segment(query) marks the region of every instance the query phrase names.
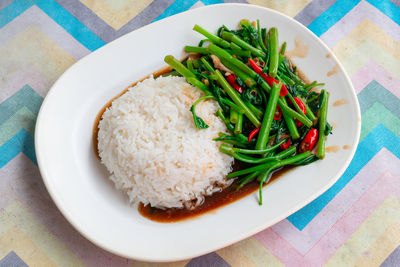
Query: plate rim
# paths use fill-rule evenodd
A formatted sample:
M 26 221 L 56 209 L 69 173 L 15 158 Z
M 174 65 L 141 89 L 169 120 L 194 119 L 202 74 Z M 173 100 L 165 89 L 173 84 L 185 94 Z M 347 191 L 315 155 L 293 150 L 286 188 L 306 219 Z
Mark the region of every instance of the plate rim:
M 74 219 L 70 217 L 61 202 L 62 202 L 56 195 L 50 184 L 51 178 L 47 178 L 41 155 L 41 143 L 40 135 L 42 122 L 41 118 L 58 85 L 65 75 L 79 62 L 87 58 L 102 52 L 103 48 L 115 45 L 115 42 L 125 38 L 132 33 L 142 31 L 153 25 L 159 24 L 185 14 L 196 12 L 201 9 L 209 9 L 219 5 L 228 6 L 239 6 L 245 8 L 253 8 L 271 12 L 283 17 L 292 23 L 296 24 L 305 30 L 322 46 L 331 53 L 333 61 L 338 65 L 340 70 L 344 75 L 345 80 L 351 88 L 350 95 L 356 104 L 356 113 L 357 118 L 361 118 L 361 112 L 356 92 L 350 78 L 341 63 L 331 49 L 317 36 L 310 30 L 292 17 L 270 8 L 248 4 L 238 3 L 221 3 L 197 8 L 185 11 L 151 23 L 125 34 L 83 57 L 70 66 L 57 80 L 48 91 L 38 113 L 34 136 L 35 144 L 35 152 L 40 173 L 47 190 L 53 201 L 65 219 L 83 236 L 98 247 L 116 255 L 126 258 L 150 262 L 171 262 L 189 259 L 200 256 L 231 245 L 239 241 L 249 237 L 275 224 L 301 209 L 317 198 L 330 188 L 343 174 L 348 167 L 354 156 L 358 146 L 361 130 L 361 120 L 356 125 L 356 134 L 354 144 L 351 148 L 349 155 L 350 155 L 341 168 L 337 173 L 335 177 L 331 178 L 327 184 L 323 188 L 309 196 L 306 200 L 300 203 L 280 216 L 269 222 L 238 235 L 230 241 L 223 244 L 188 255 L 183 255 L 180 257 L 158 258 L 150 257 L 144 257 L 137 255 L 122 253 L 110 247 L 108 247 L 87 234 L 81 226 L 75 223 Z

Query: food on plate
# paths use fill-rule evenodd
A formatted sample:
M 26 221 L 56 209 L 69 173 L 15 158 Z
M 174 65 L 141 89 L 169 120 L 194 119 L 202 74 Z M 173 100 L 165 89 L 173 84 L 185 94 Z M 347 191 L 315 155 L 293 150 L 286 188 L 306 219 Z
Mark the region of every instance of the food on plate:
M 228 186 L 232 182 L 224 178 L 231 170 L 233 158 L 218 151 L 220 145 L 212 140 L 221 132 L 226 132 L 226 127 L 214 114 L 218 108 L 217 104 L 213 101 L 203 101 L 196 106 L 196 111 L 210 127 L 201 131 L 197 130 L 193 122 L 193 118 L 189 109 L 195 100 L 205 94 L 186 82 L 183 77 L 167 77 L 149 78 L 131 88 L 125 93 L 113 101 L 111 106 L 105 111 L 99 124 L 98 141 L 98 149 L 101 160 L 111 174 L 110 179 L 114 182 L 116 187 L 126 192 L 131 203 L 141 202 L 159 208 L 193 208 L 201 204 L 205 197 Z
M 201 206 L 205 198 L 223 190 L 238 191 L 256 183 L 259 190 L 259 203 L 262 204 L 262 186 L 269 182 L 273 173 L 285 166 L 307 165 L 325 157 L 325 137 L 331 133 L 332 128 L 327 121 L 327 114 L 329 94 L 325 89 L 319 93 L 314 89 L 325 84 L 306 81 L 294 65 L 285 55 L 286 43 L 279 45 L 278 30 L 274 27 L 269 29 L 261 28 L 259 22 L 253 23 L 243 19 L 238 30 L 232 30 L 223 25 L 213 34 L 196 24 L 193 29 L 206 37 L 196 46 L 185 46 L 184 50 L 190 55 L 181 62 L 169 54 L 164 60 L 173 69 L 161 77 L 147 79 L 133 87 L 116 99 L 104 113 L 99 124 L 98 141 L 99 156 L 111 174 L 110 178 L 118 188 L 126 192 L 131 203 L 140 202 L 151 207 L 150 213 L 154 212 L 154 208 L 180 208 L 192 209 Z M 233 161 L 241 163 L 241 169 L 231 172 Z
M 252 181 L 257 181 L 259 185 L 259 203 L 262 204 L 262 186 L 270 180 L 273 171 L 288 165 L 306 165 L 325 157 L 325 137 L 331 133 L 332 128 L 327 121 L 327 115 L 329 92 L 323 90 L 318 94 L 313 88 L 324 85 L 316 82 L 306 83 L 292 62 L 285 57 L 286 41 L 280 48 L 277 28 L 272 27 L 268 30 L 261 27 L 259 21 L 251 23 L 247 20 L 242 19 L 238 30 L 232 30 L 223 25 L 217 31 L 216 35 L 196 24 L 193 29 L 206 37 L 196 46 L 185 46 L 185 51 L 196 55 L 181 63 L 170 55 L 165 57 L 165 62 L 186 78 L 187 82 L 201 89 L 207 96 L 202 98 L 212 98 L 220 105 L 216 115 L 225 123 L 230 134 L 220 133 L 220 137 L 213 140 L 224 142 L 220 146 L 220 151 L 252 166 L 229 174 L 226 178 L 236 178 L 236 191 Z M 201 120 L 193 111 L 195 122 Z M 316 155 L 312 153 L 313 147 L 318 147 Z M 209 47 L 202 47 L 206 42 Z

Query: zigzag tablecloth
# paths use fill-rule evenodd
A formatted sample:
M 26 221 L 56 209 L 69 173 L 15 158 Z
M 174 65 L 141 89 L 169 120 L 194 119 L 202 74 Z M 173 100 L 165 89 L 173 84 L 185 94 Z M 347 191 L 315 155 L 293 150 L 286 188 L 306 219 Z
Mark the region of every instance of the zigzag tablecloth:
M 333 50 L 348 72 L 357 91 L 362 113 L 362 133 L 356 154 L 349 167 L 336 184 L 316 200 L 286 219 L 252 237 L 228 247 L 201 257 L 168 265 L 173 266 L 335 266 L 400 266 L 400 34 L 400 2 L 396 0 L 295 0 L 273 1 L 249 0 L 250 3 L 270 7 L 293 17 L 309 28 Z M 159 266 L 155 264 L 135 262 L 115 256 L 95 246 L 86 240 L 69 225 L 57 209 L 47 193 L 38 171 L 34 148 L 34 126 L 41 102 L 54 81 L 72 64 L 85 55 L 124 34 L 159 19 L 196 7 L 223 2 L 218 0 L 143 0 L 139 1 L 127 0 L 0 0 L 0 266 Z

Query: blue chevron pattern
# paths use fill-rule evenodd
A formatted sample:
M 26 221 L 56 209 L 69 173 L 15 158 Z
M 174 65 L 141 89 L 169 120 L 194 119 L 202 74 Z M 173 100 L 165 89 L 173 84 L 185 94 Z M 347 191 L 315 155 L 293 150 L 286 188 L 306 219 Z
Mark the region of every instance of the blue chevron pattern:
M 23 128 L 22 130 L 0 147 L 0 168 L 7 164 L 11 160 L 21 152 L 23 153 L 31 160 L 37 165 L 36 157 L 34 147 L 34 140 L 32 136 L 27 132 Z
M 384 147 L 400 158 L 400 139 L 383 125 L 379 124 L 358 146 L 355 156 L 343 175 L 335 184 L 322 195 L 299 211 L 288 217 L 288 220 L 296 226 L 301 231 L 335 196 L 339 191 L 343 189 L 346 185 L 369 161 Z
M 358 98 L 360 106 L 361 112 L 362 114 L 372 106 L 375 102 L 383 103 L 387 109 L 388 109 L 395 115 L 400 118 L 400 99 L 399 99 L 389 91 L 377 82 L 373 81 L 366 86 L 362 92 L 358 94 Z
M 37 115 L 39 111 L 43 98 L 32 89 L 29 85 L 25 85 L 24 87 L 20 89 L 17 93 L 0 104 L 0 124 L 1 124 L 23 106 L 27 107 L 33 114 Z

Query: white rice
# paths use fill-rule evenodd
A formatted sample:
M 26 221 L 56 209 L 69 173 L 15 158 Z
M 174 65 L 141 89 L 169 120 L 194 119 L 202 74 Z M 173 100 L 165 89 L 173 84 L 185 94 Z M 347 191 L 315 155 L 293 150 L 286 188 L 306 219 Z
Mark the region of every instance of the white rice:
M 214 114 L 218 107 L 214 100 L 202 101 L 196 108 L 196 112 L 210 127 L 206 129 L 199 130 L 195 128 L 190 110 L 190 106 L 203 94 L 200 90 L 186 83 L 185 78 L 175 77 L 160 77 L 156 79 L 150 78 L 129 89 L 125 94 L 113 101 L 112 106 L 104 112 L 102 119 L 99 124 L 98 147 L 101 159 L 111 174 L 110 179 L 114 182 L 116 187 L 126 192 L 132 205 L 139 202 L 159 208 L 193 208 L 203 203 L 204 197 L 220 190 L 230 184 L 224 177 L 230 172 L 233 158 L 218 151 L 220 143 L 212 141 L 220 132 L 226 132 L 226 126 Z

